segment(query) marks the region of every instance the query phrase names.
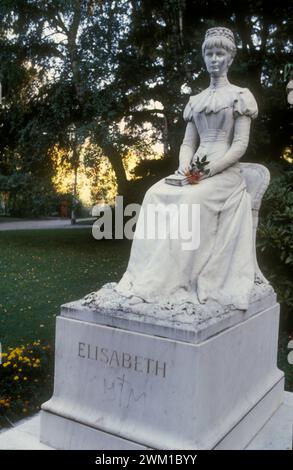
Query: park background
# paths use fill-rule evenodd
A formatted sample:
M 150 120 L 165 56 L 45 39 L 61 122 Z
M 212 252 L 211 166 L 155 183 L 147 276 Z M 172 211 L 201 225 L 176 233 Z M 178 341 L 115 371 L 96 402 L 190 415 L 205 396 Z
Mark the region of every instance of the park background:
M 249 148 L 243 160 L 261 163 L 269 168 L 272 179 L 261 208 L 257 242 L 259 264 L 276 291 L 281 305 L 279 365 L 286 373 L 286 390 L 293 390 L 293 366 L 287 363 L 288 345 L 293 327 L 293 194 L 292 109 L 287 101 L 286 88 L 293 65 L 290 29 L 293 18 L 292 4 L 283 0 L 270 4 L 266 1 L 134 0 L 50 0 L 2 0 L 0 6 L 0 79 L 1 83 L 0 136 L 0 336 L 3 352 L 0 368 L 0 427 L 13 425 L 16 420 L 35 412 L 52 392 L 55 319 L 61 304 L 77 299 L 111 281 L 118 281 L 126 268 L 131 244 L 128 240 L 94 240 L 89 227 L 76 224 L 73 228 L 42 230 L 13 230 L 14 222 L 70 216 L 73 207 L 76 217 L 89 217 L 91 206 L 101 202 L 113 204 L 117 193 L 124 196 L 124 204 L 141 201 L 148 186 L 177 169 L 179 148 L 184 134 L 183 109 L 191 94 L 196 94 L 209 85 L 201 54 L 201 45 L 206 29 L 218 25 L 231 28 L 235 33 L 239 49 L 228 78 L 232 83 L 251 90 L 259 104 L 259 118 L 253 122 Z

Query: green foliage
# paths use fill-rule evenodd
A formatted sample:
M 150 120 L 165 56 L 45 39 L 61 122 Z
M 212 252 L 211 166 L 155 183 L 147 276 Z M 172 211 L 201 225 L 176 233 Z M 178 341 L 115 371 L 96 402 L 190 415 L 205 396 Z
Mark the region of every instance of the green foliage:
M 127 180 L 121 160 L 134 139 L 138 142 L 143 136 L 143 125 L 152 123 L 153 139 L 164 143 L 164 155 L 170 157 L 176 167 L 183 130 L 182 110 L 190 93 L 197 93 L 209 84 L 201 56 L 201 45 L 206 28 L 220 24 L 232 29 L 240 46 L 231 70 L 230 78 L 233 83 L 251 88 L 259 103 L 260 115 L 253 128 L 251 143 L 247 158 L 257 161 L 260 157 L 272 160 L 279 158 L 284 147 L 290 144 L 290 110 L 286 104 L 284 70 L 289 61 L 290 24 L 293 12 L 285 0 L 271 6 L 263 0 L 256 2 L 249 0 L 245 3 L 234 0 L 225 0 L 225 9 L 221 0 L 163 0 L 125 0 L 96 2 L 56 1 L 45 2 L 24 0 L 20 2 L 5 0 L 0 4 L 0 58 L 1 64 L 0 77 L 3 85 L 4 105 L 0 111 L 0 174 L 8 175 L 12 173 L 7 166 L 7 148 L 18 155 L 18 171 L 25 173 L 31 172 L 39 179 L 39 173 L 49 175 L 52 170 L 47 151 L 57 143 L 69 151 L 68 126 L 73 122 L 80 131 L 81 143 L 89 136 L 110 160 L 116 174 L 119 192 L 127 190 Z M 119 126 L 121 118 L 127 126 L 128 135 L 126 140 Z M 147 106 L 152 101 L 153 107 Z
M 288 348 L 289 341 L 292 341 L 293 337 L 293 331 L 289 334 L 286 332 L 280 332 L 279 340 L 278 353 L 278 367 L 285 372 L 285 390 L 292 392 L 293 390 L 293 366 L 288 361 L 288 354 L 292 350 Z
M 293 303 L 293 171 L 283 171 L 280 175 L 274 176 L 262 203 L 261 216 L 258 231 L 258 244 L 259 256 L 262 261 L 262 265 L 266 273 L 266 275 L 274 286 L 278 294 L 279 300 L 282 305 L 282 310 L 289 323 L 293 325 L 292 315 Z
M 207 156 L 205 155 L 201 160 L 198 156 L 196 160 L 196 161 L 191 164 L 191 168 L 194 173 L 199 172 L 205 175 L 208 175 L 210 171 L 209 169 L 205 169 L 205 167 L 211 162 L 207 161 Z
M 134 127 L 141 120 L 149 120 L 162 135 L 166 154 L 178 161 L 178 152 L 183 130 L 182 111 L 189 94 L 187 86 L 191 89 L 191 94 L 197 93 L 209 85 L 201 54 L 201 46 L 206 28 L 218 25 L 226 26 L 234 31 L 239 48 L 230 72 L 230 80 L 237 85 L 249 87 L 256 97 L 260 110 L 259 118 L 253 127 L 252 140 L 247 158 L 257 161 L 260 157 L 269 160 L 278 160 L 285 145 L 289 145 L 291 133 L 290 124 L 290 111 L 286 103 L 283 70 L 290 57 L 289 43 L 290 39 L 290 19 L 292 22 L 292 10 L 284 0 L 273 6 L 264 1 L 254 2 L 250 0 L 244 3 L 234 0 L 227 0 L 223 9 L 223 1 L 211 0 L 197 1 L 165 0 L 161 2 L 155 0 L 140 1 L 133 5 L 129 32 L 123 52 L 119 58 L 118 77 L 124 80 L 129 105 L 133 111 L 128 118 Z M 144 106 L 136 107 L 151 99 L 162 104 L 162 111 L 146 110 Z
M 9 194 L 8 201 L 8 206 L 5 211 L 12 216 L 27 217 L 51 216 L 57 213 L 62 196 L 56 194 L 51 184 L 47 178 L 38 178 L 30 174 L 17 172 L 7 176 L 0 175 L 0 191 L 6 192 Z

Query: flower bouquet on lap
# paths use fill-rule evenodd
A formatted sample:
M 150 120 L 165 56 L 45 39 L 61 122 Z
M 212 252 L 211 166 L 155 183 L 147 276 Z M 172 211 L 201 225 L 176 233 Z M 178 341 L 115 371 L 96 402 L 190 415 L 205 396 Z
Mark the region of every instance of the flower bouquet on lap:
M 168 184 L 182 186 L 188 184 L 199 184 L 200 180 L 208 176 L 211 171 L 207 168 L 206 168 L 209 163 L 207 160 L 207 156 L 206 155 L 201 158 L 197 156 L 196 160 L 191 162 L 188 170 L 183 174 L 181 174 L 178 172 L 165 178 L 165 182 Z

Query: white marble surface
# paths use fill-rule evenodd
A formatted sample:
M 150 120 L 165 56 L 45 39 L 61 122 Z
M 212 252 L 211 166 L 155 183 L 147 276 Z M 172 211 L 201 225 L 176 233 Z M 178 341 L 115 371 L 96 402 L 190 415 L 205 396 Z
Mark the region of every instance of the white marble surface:
M 11 429 L 0 432 L 0 450 L 32 450 L 30 449 L 39 450 L 52 450 L 52 448 L 40 442 L 40 414 L 38 414 L 33 417 L 23 420 L 18 423 Z
M 40 438 L 42 442 L 46 441 L 47 436 L 50 436 L 50 444 L 53 448 L 61 450 L 67 449 L 68 450 L 143 450 L 148 448 L 140 444 L 96 429 L 66 418 L 42 411 L 41 414 L 41 423 L 45 421 L 46 427 L 45 433 L 41 433 Z
M 293 414 L 293 393 L 284 392 L 284 402 L 280 407 L 273 415 L 265 425 L 257 434 L 246 448 L 246 450 L 292 450 L 292 436 Z M 0 450 L 21 450 L 25 449 L 38 450 L 48 450 L 53 448 L 40 444 L 39 440 L 40 414 L 21 422 L 17 423 L 14 429 L 7 429 L 0 433 Z M 97 450 L 97 445 L 92 445 L 91 449 Z M 106 446 L 102 449 L 106 450 Z
M 108 283 L 96 292 L 89 294 L 84 298 L 61 306 L 61 316 L 82 321 L 116 327 L 138 332 L 196 344 L 226 329 L 246 320 L 253 315 L 268 308 L 276 303 L 276 295 L 271 286 L 265 283 L 255 284 L 251 294 L 250 305 L 247 311 L 238 310 L 233 305 L 223 306 L 216 302 L 208 302 L 202 305 L 184 303 L 179 305 L 171 302 L 167 304 L 151 304 L 139 301 L 135 303 L 133 299 L 127 299 L 119 294 L 115 290 L 116 283 Z
M 147 447 L 167 449 L 184 449 L 213 448 L 284 376 L 276 367 L 277 341 L 279 312 L 278 303 L 273 306 L 197 344 L 159 337 L 63 317 L 57 318 L 55 385 L 53 398 L 42 407 L 46 411 Z M 260 422 L 255 422 L 246 438 L 247 443 L 281 403 L 282 395 L 276 388 L 273 408 L 266 409 Z M 42 432 L 44 442 L 50 444 L 50 436 L 46 431 L 46 419 L 44 418 Z
M 285 392 L 284 395 L 284 402 L 283 404 L 255 437 L 248 446 L 246 450 L 259 450 L 263 449 L 268 450 L 293 450 L 293 393 Z
M 261 423 L 265 424 L 272 415 L 280 407 L 280 396 L 283 400 L 284 388 L 284 381 L 281 380 L 259 401 L 257 405 L 251 408 L 251 409 L 227 435 L 216 445 L 215 450 L 236 450 L 243 449 L 251 442 L 262 426 Z

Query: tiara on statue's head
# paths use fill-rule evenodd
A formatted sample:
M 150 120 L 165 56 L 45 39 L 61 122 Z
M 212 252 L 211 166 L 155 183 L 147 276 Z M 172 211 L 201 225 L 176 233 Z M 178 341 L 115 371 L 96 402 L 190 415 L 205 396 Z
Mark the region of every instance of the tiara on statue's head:
M 207 30 L 205 36 L 205 40 L 212 37 L 224 37 L 232 42 L 235 47 L 236 45 L 235 40 L 233 32 L 229 29 L 224 27 L 214 27 Z

